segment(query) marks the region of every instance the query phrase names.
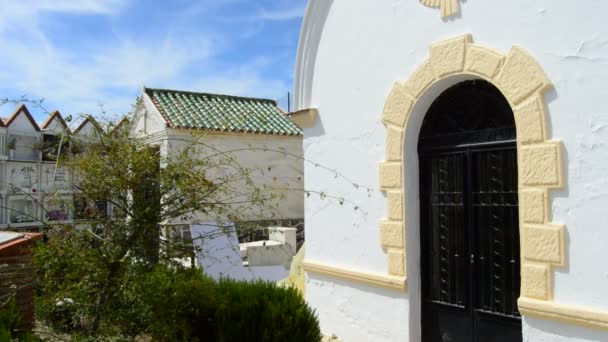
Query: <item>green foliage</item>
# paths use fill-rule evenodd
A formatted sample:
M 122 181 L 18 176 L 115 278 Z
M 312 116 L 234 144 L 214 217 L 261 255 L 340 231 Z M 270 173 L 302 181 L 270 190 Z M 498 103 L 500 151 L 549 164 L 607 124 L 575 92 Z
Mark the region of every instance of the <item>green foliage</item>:
M 2 308 L 0 308 L 0 341 L 10 341 L 13 333 L 17 328 L 19 320 L 18 312 L 16 310 L 16 306 L 14 297 Z
M 134 280 L 133 294 L 137 294 L 137 302 L 132 305 L 140 310 L 133 313 L 131 322 L 137 321 L 136 325 L 140 331 L 144 331 L 159 341 L 222 341 L 226 342 L 255 341 L 294 341 L 311 342 L 320 341 L 321 337 L 316 315 L 307 305 L 299 292 L 291 288 L 278 287 L 273 283 L 259 281 L 255 282 L 243 282 L 224 279 L 218 283 L 203 275 L 199 270 L 171 268 L 160 265 L 137 276 L 139 281 Z
M 158 264 L 170 265 L 174 262 L 168 253 L 161 253 L 161 249 L 172 251 L 172 241 L 160 241 L 161 224 L 177 221 L 188 221 L 192 216 L 203 213 L 211 220 L 236 222 L 245 208 L 263 207 L 266 198 L 258 191 L 247 170 L 240 166 L 232 157 L 217 151 L 212 151 L 212 157 L 202 152 L 194 137 L 176 142 L 151 142 L 129 133 L 128 121 L 118 130 L 112 124 L 94 123 L 92 134 L 87 137 L 65 134 L 57 143 L 57 164 L 68 169 L 73 178 L 72 190 L 85 203 L 106 202 L 117 215 L 96 214 L 75 226 L 53 224 L 48 232 L 49 242 L 35 250 L 36 272 L 40 283 L 37 301 L 37 316 L 56 330 L 90 336 L 117 334 L 125 336 L 134 336 L 146 326 L 145 317 L 139 315 L 150 307 L 135 291 L 142 280 L 161 282 L 162 278 L 152 279 L 145 275 Z M 161 155 L 159 145 L 174 143 L 181 147 L 173 149 L 171 155 Z M 180 333 L 185 336 L 190 333 L 185 331 Z
M 16 302 L 14 297 L 3 306 L 4 307 L 0 307 L 0 341 L 21 341 L 28 342 L 41 341 L 38 338 L 30 334 L 18 332 L 18 328 L 20 320 L 19 314 L 16 308 Z
M 145 309 L 139 312 L 134 312 L 139 318 L 138 324 L 157 341 L 215 341 L 216 328 L 214 314 L 222 299 L 218 294 L 217 287 L 214 281 L 206 276 L 198 269 L 176 269 L 159 265 L 152 270 L 142 274 L 140 280 L 134 288 L 140 302 L 145 304 Z
M 253 282 L 240 282 L 223 278 L 219 283 L 219 293 L 224 300 L 216 313 L 216 317 L 218 329 L 218 341 L 228 342 L 237 341 L 289 341 L 298 342 L 321 341 L 321 336 L 316 316 L 306 303 L 298 291 L 292 288 L 279 287 L 275 284 L 261 281 Z

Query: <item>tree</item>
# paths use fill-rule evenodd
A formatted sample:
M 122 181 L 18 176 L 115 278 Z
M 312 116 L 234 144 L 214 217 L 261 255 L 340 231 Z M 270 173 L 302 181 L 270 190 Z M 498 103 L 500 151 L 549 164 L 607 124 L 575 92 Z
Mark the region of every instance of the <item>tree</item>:
M 75 226 L 54 225 L 48 233 L 51 241 L 37 251 L 37 265 L 41 288 L 41 307 L 51 313 L 56 309 L 58 300 L 67 306 L 65 298 L 70 298 L 69 305 L 74 306 L 70 315 L 78 318 L 64 323 L 66 328 L 81 330 L 95 336 L 103 324 L 111 326 L 111 321 L 129 313 L 124 304 L 129 301 L 129 295 L 122 292 L 126 281 L 134 270 L 150 268 L 161 262 L 168 264 L 172 262 L 170 255 L 160 252 L 172 247 L 170 241 L 163 241 L 161 247 L 160 232 L 161 224 L 203 213 L 214 216 L 220 228 L 217 233 L 223 233 L 222 222 L 238 222 L 240 215 L 248 210 L 269 206 L 275 196 L 255 184 L 251 177 L 251 173 L 228 154 L 218 153 L 212 157 L 200 158 L 202 145 L 192 139 L 177 154 L 165 157 L 160 155 L 158 147 L 130 133 L 128 127 L 117 129 L 112 122 L 98 122 L 90 136 L 83 137 L 65 134 L 59 143 L 57 164 L 70 170 L 73 177 L 72 190 L 87 202 L 95 203 L 106 202 L 112 210 L 112 216 L 102 211 L 88 213 L 88 220 Z M 61 149 L 80 153 L 61 153 Z

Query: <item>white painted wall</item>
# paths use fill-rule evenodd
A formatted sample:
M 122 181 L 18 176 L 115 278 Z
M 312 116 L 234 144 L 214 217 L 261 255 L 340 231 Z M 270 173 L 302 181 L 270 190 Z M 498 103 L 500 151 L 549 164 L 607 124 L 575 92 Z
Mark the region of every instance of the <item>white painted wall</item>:
M 37 132 L 35 128 L 29 120 L 26 115 L 24 111 L 20 111 L 17 115 L 17 117 L 13 120 L 8 128 L 9 132 L 12 131 L 17 132 L 21 132 L 25 133 L 25 132 L 34 134 Z
M 131 130 L 135 133 L 146 135 L 154 135 L 166 132 L 167 125 L 166 122 L 147 94 L 143 92 L 142 97 L 142 106 L 137 111 L 134 118 L 135 122 Z
M 57 118 L 53 118 L 53 119 L 48 125 L 44 131 L 50 133 L 50 132 L 58 134 L 63 133 L 65 132 L 65 128 Z
M 264 205 L 262 212 L 249 213 L 245 212 L 239 212 L 240 218 L 252 220 L 273 219 L 295 219 L 304 217 L 304 193 L 301 189 L 303 188 L 303 160 L 280 152 L 282 151 L 302 157 L 302 137 L 227 133 L 221 134 L 209 132 L 179 130 L 169 129 L 167 136 L 167 153 L 169 157 L 177 153 L 194 141 L 198 141 L 205 145 L 198 145 L 207 153 L 229 155 L 237 161 L 243 169 L 249 170 L 251 179 L 255 182 L 258 189 L 263 189 L 264 185 L 272 192 L 281 197 Z M 200 215 L 190 222 L 206 222 L 213 218 L 204 215 Z M 216 179 L 221 173 L 214 174 L 212 169 L 210 173 L 210 180 Z M 266 147 L 267 151 L 259 150 Z
M 94 123 L 92 123 L 89 119 L 80 129 L 76 134 L 79 137 L 86 138 L 95 137 L 96 135 L 96 131 Z
M 314 127 L 305 130 L 304 157 L 342 173 L 356 183 L 378 189 L 378 163 L 384 160 L 385 130 L 380 120 L 383 106 L 392 85 L 396 80 L 405 80 L 428 57 L 428 44 L 470 32 L 475 42 L 506 52 L 514 45 L 522 46 L 539 62 L 556 87 L 548 93 L 549 135 L 564 142 L 567 167 L 566 188 L 552 193 L 553 221 L 567 226 L 567 266 L 555 271 L 555 302 L 608 310 L 608 267 L 602 261 L 607 259 L 608 221 L 608 165 L 606 149 L 608 142 L 608 111 L 605 100 L 608 96 L 608 28 L 605 19 L 608 3 L 600 0 L 568 1 L 542 0 L 491 0 L 462 2 L 460 16 L 446 21 L 440 19 L 438 10 L 428 8 L 413 0 L 373 1 L 359 0 L 310 1 L 300 40 L 295 85 L 296 109 L 317 108 L 320 116 Z M 386 202 L 383 194 L 376 189 L 369 193 L 319 167 L 305 165 L 305 188 L 318 190 L 354 201 L 361 209 L 355 213 L 352 207 L 313 195 L 305 200 L 307 249 L 306 258 L 368 271 L 386 271 L 386 256 L 380 247 L 378 221 L 386 216 Z M 306 292 L 309 303 L 319 311 L 323 332 L 334 333 L 348 341 L 375 341 L 420 340 L 414 293 L 419 293 L 416 236 L 408 231 L 408 294 L 400 295 L 377 289 L 309 275 Z M 527 341 L 608 341 L 608 333 L 546 321 L 525 319 L 523 334 Z M 406 154 L 406 163 L 417 164 L 416 155 Z M 413 309 L 408 310 L 408 295 L 412 295 Z

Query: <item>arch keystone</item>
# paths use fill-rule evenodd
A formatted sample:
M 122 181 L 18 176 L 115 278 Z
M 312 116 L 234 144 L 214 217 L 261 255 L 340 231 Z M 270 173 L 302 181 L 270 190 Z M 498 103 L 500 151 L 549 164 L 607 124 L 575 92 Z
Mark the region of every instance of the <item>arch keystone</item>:
M 504 55 L 492 49 L 473 44 L 469 44 L 467 49 L 466 56 L 465 70 L 482 76 L 488 79 L 490 79 L 496 74 L 504 59 Z
M 536 91 L 543 93 L 552 85 L 541 68 L 536 62 L 524 49 L 517 47 L 513 47 L 508 54 L 501 70 L 495 80 L 498 86 L 508 99 L 512 106 L 516 106 Z
M 430 50 L 430 56 L 429 60 L 432 66 L 435 78 L 440 78 L 444 76 L 460 72 L 464 69 L 465 56 L 466 52 L 466 45 L 471 42 L 472 39 L 470 33 L 462 36 L 451 39 L 435 44 L 431 45 Z

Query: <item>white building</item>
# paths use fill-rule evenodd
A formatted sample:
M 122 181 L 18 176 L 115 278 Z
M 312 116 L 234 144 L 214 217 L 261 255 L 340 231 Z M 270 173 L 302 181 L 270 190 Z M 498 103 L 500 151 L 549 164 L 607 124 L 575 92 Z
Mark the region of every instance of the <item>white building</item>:
M 608 27 L 604 19 L 608 4 L 603 1 L 398 0 L 392 1 L 340 0 L 310 0 L 303 22 L 296 64 L 294 120 L 308 124 L 304 129 L 304 156 L 345 176 L 339 177 L 313 165 L 305 165 L 305 187 L 327 194 L 305 198 L 306 242 L 306 301 L 317 310 L 323 334 L 335 334 L 344 341 L 608 341 L 608 247 L 608 181 L 608 111 L 606 107 L 608 72 Z
M 57 167 L 52 150 L 46 147 L 54 146 L 59 139 L 58 135 L 68 129 L 67 125 L 58 111 L 51 113 L 45 122 L 39 126 L 33 118 L 26 106 L 21 104 L 10 117 L 2 120 L 0 127 L 0 230 L 41 231 L 44 222 L 71 222 L 73 218 L 73 210 L 71 189 L 69 175 L 65 168 Z
M 304 208 L 302 142 L 301 129 L 292 122 L 273 100 L 162 89 L 144 88 L 141 97 L 141 106 L 136 112 L 131 129 L 132 133 L 146 137 L 150 143 L 159 145 L 161 157 L 172 157 L 194 142 L 204 144 L 198 145 L 202 153 L 219 154 L 225 153 L 236 161 L 242 168 L 251 172 L 251 177 L 257 187 L 261 189 L 266 186 L 269 191 L 277 195 L 277 201 L 269 201 L 262 211 L 248 212 L 242 211 L 238 212 L 239 218 L 248 221 L 262 221 L 261 226 L 291 226 L 302 221 Z M 218 218 L 198 213 L 192 217 L 166 222 L 167 226 L 177 226 L 177 231 L 189 232 L 189 225 L 213 222 Z

